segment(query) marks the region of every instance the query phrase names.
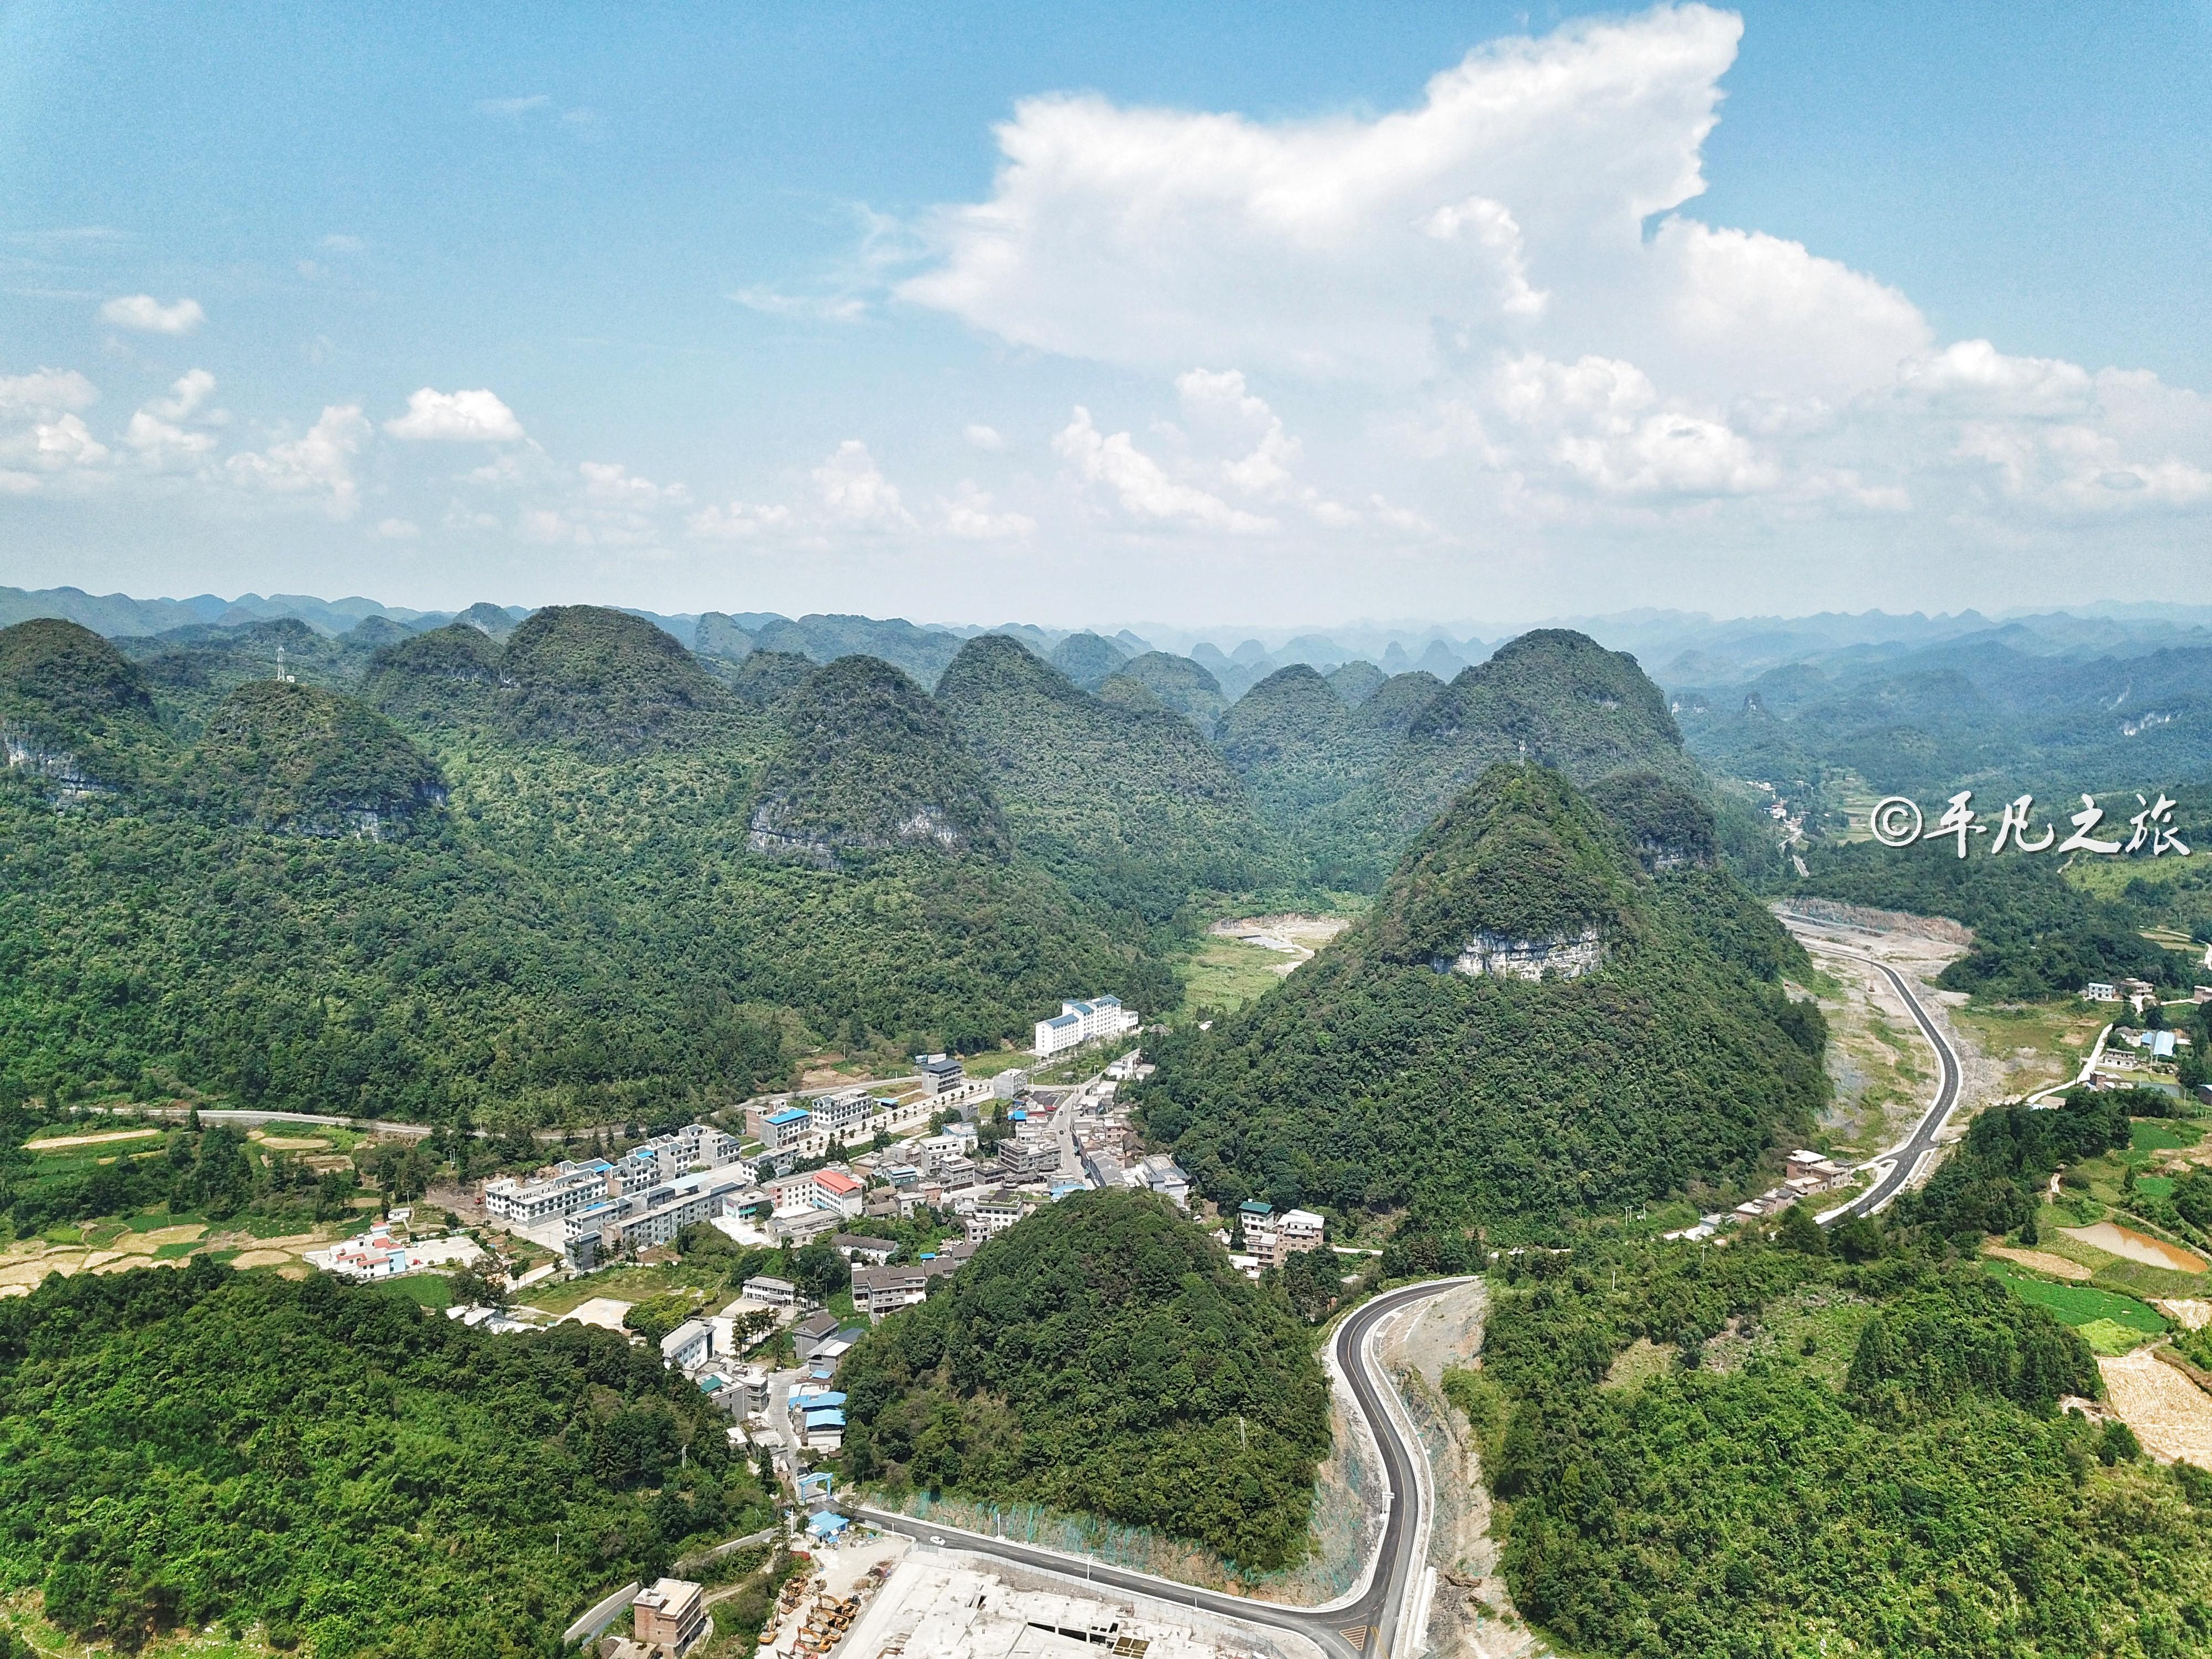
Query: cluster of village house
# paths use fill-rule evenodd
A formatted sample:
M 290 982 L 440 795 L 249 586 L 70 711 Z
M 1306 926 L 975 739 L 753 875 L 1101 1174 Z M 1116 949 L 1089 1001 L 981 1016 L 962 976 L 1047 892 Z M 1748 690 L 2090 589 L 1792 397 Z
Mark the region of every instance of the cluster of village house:
M 1725 1224 L 1752 1221 L 1777 1214 L 1802 1200 L 1848 1184 L 1851 1171 L 1818 1152 L 1802 1149 L 1788 1154 L 1784 1181 L 1732 1209 L 1703 1216 L 1696 1224 L 1662 1235 L 1664 1239 L 1701 1240 L 1714 1236 Z
M 813 1097 L 775 1097 L 747 1109 L 744 1135 L 696 1122 L 611 1158 L 566 1161 L 532 1178 L 501 1177 L 485 1183 L 481 1200 L 490 1220 L 560 1251 L 570 1267 L 586 1272 L 609 1258 L 670 1243 L 689 1225 L 727 1220 L 741 1241 L 803 1246 L 863 1215 L 904 1216 L 921 1206 L 963 1217 L 971 1243 L 1010 1227 L 1040 1200 L 1096 1186 L 1147 1188 L 1187 1206 L 1189 1182 L 1170 1156 L 1141 1156 L 1115 1095 L 1121 1084 L 1150 1071 L 1133 1052 L 1083 1088 L 1036 1089 L 1019 1070 L 970 1080 L 956 1057 L 920 1056 L 923 1089 L 902 1099 L 855 1087 Z M 986 1157 L 976 1120 L 994 1101 L 1009 1132 Z M 882 1149 L 858 1152 L 814 1169 L 799 1166 L 881 1140 Z

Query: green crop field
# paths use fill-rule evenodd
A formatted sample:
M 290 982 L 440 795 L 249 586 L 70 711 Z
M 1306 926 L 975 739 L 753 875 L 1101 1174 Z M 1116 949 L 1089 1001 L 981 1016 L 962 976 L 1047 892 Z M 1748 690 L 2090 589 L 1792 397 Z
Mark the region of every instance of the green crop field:
M 2130 1147 L 2130 1152 L 2177 1150 L 2195 1146 L 2202 1138 L 2203 1131 L 2192 1126 L 2164 1120 L 2138 1120 L 2132 1122 Z
M 2156 1310 L 2136 1299 L 2085 1285 L 2060 1284 L 2041 1279 L 2004 1261 L 1984 1261 L 1985 1269 L 2008 1285 L 2022 1299 L 2045 1309 L 2063 1323 L 2081 1328 L 2100 1320 L 2149 1334 L 2157 1334 L 2167 1329 L 2166 1322 Z

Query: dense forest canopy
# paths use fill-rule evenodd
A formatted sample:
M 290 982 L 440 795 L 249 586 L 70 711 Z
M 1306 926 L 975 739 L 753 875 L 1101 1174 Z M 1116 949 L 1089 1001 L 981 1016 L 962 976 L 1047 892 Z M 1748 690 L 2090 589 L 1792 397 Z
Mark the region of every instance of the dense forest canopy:
M 1381 1210 L 1412 1206 L 1416 1226 L 1509 1218 L 1559 1218 L 1682 1192 L 1713 1197 L 1752 1177 L 1778 1141 L 1802 1137 L 1826 1097 L 1819 1011 L 1791 1001 L 1777 981 L 1785 965 L 1802 971 L 1802 953 L 1724 872 L 1692 866 L 1646 874 L 1621 830 L 1603 820 L 1565 778 L 1534 767 L 1505 766 L 1487 772 L 1405 858 L 1368 916 L 1281 986 L 1205 1032 L 1177 1032 L 1157 1048 L 1161 1070 L 1140 1097 L 1147 1128 L 1168 1142 L 1210 1198 Z M 1597 923 L 1607 954 L 1594 973 L 1537 981 L 1437 970 L 1431 960 L 1485 926 L 1540 934 Z
M 76 1637 L 131 1648 L 177 1626 L 252 1626 L 279 1649 L 307 1643 L 317 1659 L 493 1659 L 548 1650 L 589 1593 L 665 1571 L 688 1540 L 727 1537 L 769 1518 L 762 1489 L 696 1388 L 616 1334 L 575 1323 L 537 1334 L 487 1336 L 382 1290 L 233 1271 L 201 1260 L 182 1269 L 51 1279 L 0 1307 L 0 1584 L 43 1590 L 46 1618 Z
M 1290 877 L 1236 775 L 1189 721 L 1171 713 L 1133 708 L 1092 696 L 1011 638 L 984 635 L 967 642 L 939 682 L 937 695 L 1006 811 L 1018 848 L 1084 898 L 1159 920 L 1173 916 L 1197 894 L 1249 892 L 1286 884 Z
M 940 708 L 899 670 L 869 655 L 851 655 L 815 669 L 790 695 L 781 742 L 763 767 L 747 824 L 755 851 L 785 853 L 820 862 L 903 848 L 1005 859 L 1011 842 L 1000 807 Z
M 12 750 L 18 745 L 55 759 L 71 756 L 89 781 L 128 788 L 163 769 L 168 746 L 150 696 L 127 659 L 109 641 L 72 623 L 38 618 L 0 631 L 0 735 L 11 744 L 10 766 L 20 764 Z
M 39 692 L 0 690 L 0 720 L 24 719 L 87 750 L 130 714 L 137 787 L 60 811 L 53 777 L 26 766 L 0 780 L 0 1089 L 69 1099 L 91 1089 L 156 1093 L 183 1085 L 270 1108 L 550 1122 L 710 1104 L 780 1084 L 807 1048 L 971 1048 L 1022 1036 L 1065 995 L 1110 990 L 1140 1008 L 1174 1001 L 1167 949 L 1142 919 L 1079 899 L 1032 860 L 956 860 L 893 844 L 859 871 L 799 867 L 747 846 L 747 825 L 763 773 L 821 811 L 853 814 L 866 832 L 911 821 L 899 788 L 954 785 L 938 804 L 974 845 L 1005 847 L 1001 820 L 938 708 L 894 671 L 854 658 L 830 670 L 757 651 L 724 684 L 638 618 L 572 611 L 532 617 L 501 644 L 463 623 L 415 636 L 361 661 L 372 709 L 330 688 L 213 673 L 148 694 L 140 669 L 94 636 L 41 622 L 0 633 L 0 649 Z M 404 803 L 408 833 L 378 842 L 362 833 L 366 814 Z M 56 696 L 56 636 L 89 690 Z M 780 666 L 830 676 L 810 701 Z M 819 776 L 792 767 L 812 721 Z M 270 830 L 339 830 L 314 839 Z
M 1452 1376 L 1447 1387 L 1475 1420 L 1504 1536 L 1503 1568 L 1521 1612 L 1574 1651 L 1607 1656 L 1871 1651 L 1955 1656 L 2187 1652 L 2212 1641 L 2212 1477 L 2138 1461 L 2132 1437 L 2057 1412 L 2061 1397 L 2102 1392 L 2094 1359 L 2079 1336 L 1984 1276 L 1906 1255 L 1849 1263 L 1753 1241 L 1705 1252 L 1690 1246 L 1593 1246 L 1510 1266 L 1490 1315 L 1481 1370 Z M 1626 1349 L 1641 1338 L 1672 1357 L 1611 1382 Z
M 1035 1502 L 1161 1531 L 1202 1544 L 1246 1568 L 1279 1568 L 1305 1548 L 1315 1468 L 1328 1445 L 1328 1388 L 1304 1331 L 1288 1307 L 1246 1281 L 1209 1235 L 1152 1194 L 1120 1190 L 1071 1194 L 993 1239 L 925 1303 L 878 1326 L 842 1362 L 837 1380 L 848 1396 L 845 1462 L 851 1477 L 890 1489 Z
M 381 714 L 356 697 L 285 680 L 251 682 L 229 694 L 212 712 L 202 733 L 190 775 L 208 808 L 271 827 L 303 829 L 311 833 L 337 834 L 364 824 L 380 830 L 442 800 L 447 791 L 436 764 Z

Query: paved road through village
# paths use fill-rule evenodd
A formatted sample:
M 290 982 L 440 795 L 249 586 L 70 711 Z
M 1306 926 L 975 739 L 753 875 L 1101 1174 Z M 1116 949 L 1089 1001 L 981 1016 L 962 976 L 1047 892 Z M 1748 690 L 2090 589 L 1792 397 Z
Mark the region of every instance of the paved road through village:
M 1346 1317 L 1332 1340 L 1336 1362 L 1383 1457 L 1389 1484 L 1382 1537 L 1362 1580 L 1348 1595 L 1319 1607 L 1303 1607 L 1200 1589 L 1165 1578 L 1017 1541 L 992 1537 L 872 1508 L 859 1511 L 871 1524 L 925 1541 L 942 1537 L 948 1546 L 1219 1617 L 1294 1632 L 1315 1641 L 1331 1659 L 1389 1659 L 1395 1653 L 1399 1623 L 1423 1570 L 1425 1473 L 1414 1465 L 1423 1449 L 1407 1443 L 1383 1396 L 1394 1385 L 1370 1366 L 1364 1348 L 1381 1322 L 1419 1302 L 1469 1282 L 1455 1278 L 1406 1286 L 1377 1297 Z

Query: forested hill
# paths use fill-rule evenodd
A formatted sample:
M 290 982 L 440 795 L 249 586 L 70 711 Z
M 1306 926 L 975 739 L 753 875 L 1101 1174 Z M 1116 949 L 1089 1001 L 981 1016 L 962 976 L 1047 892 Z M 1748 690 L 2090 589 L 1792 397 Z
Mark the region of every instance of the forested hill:
M 1699 781 L 1661 693 L 1629 655 L 1605 650 L 1578 632 L 1547 629 L 1520 636 L 1446 685 L 1419 672 L 1385 678 L 1365 664 L 1351 665 L 1328 679 L 1304 665 L 1286 666 L 1262 681 L 1218 719 L 1222 750 L 1249 787 L 1262 815 L 1302 855 L 1313 878 L 1326 885 L 1371 890 L 1415 836 L 1487 766 L 1504 760 L 1532 760 L 1585 783 L 1620 769 L 1655 770 L 1682 782 Z
M 939 683 L 937 696 L 1005 809 L 1018 848 L 1083 897 L 1158 919 L 1174 915 L 1197 893 L 1243 892 L 1285 884 L 1291 877 L 1236 775 L 1187 720 L 1163 710 L 1135 708 L 1093 697 L 1011 638 L 984 635 L 967 642 Z
M 570 605 L 519 616 L 489 606 L 421 633 L 376 615 L 331 638 L 287 616 L 111 643 L 71 623 L 39 620 L 0 632 L 0 720 L 11 761 L 0 796 L 0 1087 L 37 1094 L 196 1089 L 265 1106 L 547 1122 L 618 1111 L 669 1112 L 781 1081 L 796 1055 L 827 1048 L 883 1056 L 1018 1039 L 1064 996 L 1109 992 L 1147 1012 L 1176 1004 L 1177 928 L 1214 905 L 1279 903 L 1323 876 L 1370 884 L 1420 827 L 1408 805 L 1479 754 L 1522 744 L 1599 772 L 1648 739 L 1643 766 L 1674 775 L 1680 756 L 1634 665 L 1571 635 L 1533 635 L 1445 688 L 1424 674 L 1281 670 L 1205 732 L 1219 685 L 1197 662 L 1088 634 L 1059 642 L 1093 696 L 1009 630 L 967 640 L 930 693 L 898 665 L 848 648 L 946 652 L 951 635 L 857 618 L 708 617 L 698 656 L 644 617 Z
M 216 812 L 275 827 L 326 835 L 357 830 L 379 833 L 444 801 L 447 790 L 435 763 L 380 714 L 355 697 L 288 681 L 262 681 L 241 686 L 218 705 L 208 721 L 187 774 L 187 786 Z
M 44 1617 L 74 1638 L 135 1652 L 152 1637 L 222 1625 L 235 1640 L 252 1626 L 273 1649 L 367 1659 L 469 1659 L 559 1650 L 560 1630 L 584 1601 L 667 1569 L 685 1549 L 770 1523 L 773 1505 L 697 1388 L 617 1334 L 572 1322 L 540 1334 L 494 1336 L 427 1312 L 386 1290 L 234 1273 L 203 1256 L 180 1269 L 49 1279 L 0 1311 L 0 1579 L 9 1594 L 42 1589 Z
M 748 821 L 749 844 L 754 851 L 826 864 L 906 847 L 1005 860 L 1011 846 L 1000 809 L 941 709 L 899 670 L 872 657 L 855 654 L 814 669 L 789 695 L 781 740 L 763 768 Z
M 166 772 L 170 745 L 148 690 L 129 661 L 111 643 L 73 623 L 38 618 L 0 631 L 0 740 L 5 740 L 9 766 L 59 782 L 67 778 L 82 789 L 133 789 Z
M 1662 693 L 1626 653 L 1607 651 L 1579 632 L 1545 629 L 1513 639 L 1484 663 L 1465 670 L 1415 716 L 1377 775 L 1317 817 L 1310 836 L 1316 851 L 1366 882 L 1390 866 L 1401 848 L 1489 765 L 1519 758 L 1551 768 L 1583 784 L 1624 769 L 1658 770 L 1684 781 L 1700 775 L 1686 752 Z
M 1367 917 L 1289 980 L 1208 1031 L 1181 1033 L 1157 1050 L 1162 1068 L 1141 1097 L 1145 1119 L 1211 1198 L 1377 1210 L 1411 1206 L 1415 1231 L 1516 1218 L 1533 1225 L 1678 1192 L 1711 1200 L 1750 1180 L 1780 1142 L 1802 1137 L 1826 1096 L 1818 1010 L 1790 1001 L 1778 980 L 1784 965 L 1802 969 L 1799 950 L 1725 872 L 1687 860 L 1648 872 L 1632 838 L 1556 772 L 1518 763 L 1489 769 L 1407 853 Z M 1543 981 L 1455 970 L 1461 952 L 1519 940 L 1548 947 L 1553 961 Z M 1698 827 L 1697 803 L 1677 787 L 1648 818 Z
M 464 622 L 408 641 L 380 654 L 368 672 L 369 696 L 399 717 L 435 720 L 466 726 L 510 743 L 556 744 L 599 757 L 711 746 L 728 739 L 743 711 L 729 690 L 666 633 L 644 620 L 594 606 L 548 607 L 532 615 L 499 645 Z
M 877 1326 L 842 1360 L 837 1383 L 849 1395 L 844 1455 L 848 1475 L 900 1497 L 916 1490 L 983 1499 L 1040 1503 L 1194 1540 L 1243 1566 L 1271 1570 L 1297 1559 L 1307 1546 L 1314 1470 L 1328 1444 L 1328 1391 L 1306 1333 L 1283 1303 L 1243 1279 L 1213 1238 L 1156 1195 L 1118 1189 L 1070 1194 L 981 1246 L 970 1262 L 921 1304 Z
M 2126 1426 L 2059 1410 L 2061 1397 L 2103 1392 L 2094 1356 L 2078 1335 L 1979 1272 L 1883 1252 L 1881 1236 L 1866 1227 L 1840 1260 L 1809 1226 L 1795 1233 L 1808 1251 L 1742 1237 L 1726 1249 L 1580 1243 L 1572 1252 L 1501 1261 L 1479 1370 L 1447 1374 L 1446 1390 L 1469 1413 L 1504 1522 L 1501 1569 L 1520 1611 L 1565 1650 L 1595 1656 L 1882 1653 L 1953 1659 L 2203 1652 L 2212 1632 L 2212 1474 L 2143 1458 Z
M 70 624 L 36 621 L 0 634 L 0 716 L 18 757 L 0 782 L 0 1090 L 60 1098 L 191 1088 L 258 1106 L 517 1124 L 678 1114 L 783 1083 L 797 1055 L 823 1046 L 881 1057 L 1021 1037 L 1066 995 L 1110 992 L 1147 1011 L 1175 1000 L 1166 948 L 1133 913 L 1078 896 L 1034 860 L 1013 859 L 1002 812 L 938 706 L 894 669 L 853 658 L 821 668 L 759 651 L 719 679 L 649 624 L 613 612 L 573 610 L 532 616 L 501 642 L 460 623 L 368 652 L 264 641 L 261 678 L 240 681 L 239 629 L 127 653 Z M 826 868 L 750 838 L 764 807 L 830 850 Z M 279 643 L 297 680 L 269 678 Z

